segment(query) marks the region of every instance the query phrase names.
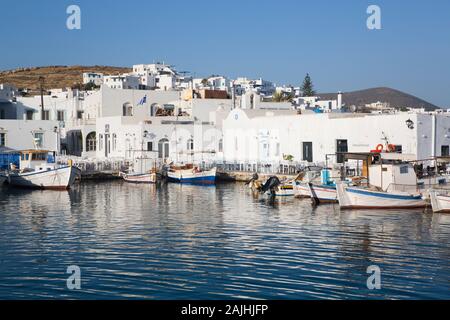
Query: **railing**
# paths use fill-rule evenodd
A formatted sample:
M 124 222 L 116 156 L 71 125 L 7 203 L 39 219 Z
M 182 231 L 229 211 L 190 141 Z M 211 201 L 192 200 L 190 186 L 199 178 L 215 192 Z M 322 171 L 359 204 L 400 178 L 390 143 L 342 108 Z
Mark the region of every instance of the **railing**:
M 305 163 L 289 162 L 238 162 L 216 161 L 203 161 L 200 165 L 202 169 L 209 169 L 213 167 L 217 167 L 218 171 L 223 172 L 256 172 L 266 174 L 279 174 L 294 175 L 305 168 L 307 166 Z
M 61 156 L 57 158 L 57 163 L 61 165 L 67 165 L 71 162 L 73 166 L 78 167 L 82 172 L 87 174 L 91 173 L 102 172 L 116 173 L 122 171 L 127 171 L 130 166 L 130 161 L 124 160 L 94 160 L 84 159 L 76 157 L 65 156 Z

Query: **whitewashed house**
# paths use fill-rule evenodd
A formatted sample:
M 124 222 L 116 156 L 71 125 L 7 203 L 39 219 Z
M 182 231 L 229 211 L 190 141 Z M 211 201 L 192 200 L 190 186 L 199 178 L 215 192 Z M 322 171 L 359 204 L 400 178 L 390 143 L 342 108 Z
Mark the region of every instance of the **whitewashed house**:
M 87 73 L 83 73 L 82 78 L 83 76 L 83 84 L 93 83 L 94 84 L 99 87 L 102 83 L 103 85 L 103 79 L 104 75 L 102 73 L 86 72 Z

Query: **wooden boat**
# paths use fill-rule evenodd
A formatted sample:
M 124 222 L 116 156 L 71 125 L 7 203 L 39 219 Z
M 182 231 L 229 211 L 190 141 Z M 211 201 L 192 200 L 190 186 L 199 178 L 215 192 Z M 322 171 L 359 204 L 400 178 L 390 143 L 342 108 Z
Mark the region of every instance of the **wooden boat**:
M 295 181 L 293 185 L 294 195 L 295 197 L 302 198 L 310 198 L 311 196 L 310 189 L 308 185 L 308 183 L 300 181 Z
M 293 196 L 295 195 L 294 186 L 292 182 L 288 183 L 283 183 L 276 187 L 274 191 L 276 196 Z
M 443 193 L 436 190 L 430 190 L 429 194 L 430 196 L 431 203 L 432 209 L 434 213 L 450 213 L 450 197 L 447 192 Z
M 196 167 L 191 165 L 188 165 L 180 167 L 171 167 L 167 173 L 168 181 L 171 182 L 186 184 L 193 184 L 210 185 L 215 184 L 216 176 L 216 169 L 215 167 L 210 170 L 203 171 Z
M 338 183 L 336 188 L 339 204 L 342 209 L 401 209 L 422 208 L 426 207 L 426 203 L 421 194 L 412 194 L 404 192 L 392 192 L 374 191 L 364 188 L 352 187 L 348 187 L 341 183 Z
M 315 185 L 311 183 L 308 183 L 307 185 L 309 189 L 310 196 L 315 202 L 320 203 L 330 203 L 337 202 L 337 197 L 336 186 L 334 185 Z
M 80 169 L 71 165 L 59 167 L 53 163 L 48 163 L 48 155 L 49 151 L 41 150 L 26 150 L 20 152 L 20 171 L 13 171 L 8 174 L 8 181 L 11 186 L 45 189 L 67 189 L 71 187 L 75 181 L 77 176 L 81 175 Z
M 120 172 L 120 176 L 124 179 L 124 181 L 132 183 L 137 183 L 152 184 L 157 182 L 157 174 L 156 172 L 144 173 L 133 173 L 129 174 Z

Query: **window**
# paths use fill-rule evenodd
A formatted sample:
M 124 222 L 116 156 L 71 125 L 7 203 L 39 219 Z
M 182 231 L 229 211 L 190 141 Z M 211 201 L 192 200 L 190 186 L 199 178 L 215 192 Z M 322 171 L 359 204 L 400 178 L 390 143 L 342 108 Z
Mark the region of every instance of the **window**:
M 401 166 L 400 169 L 400 174 L 407 174 L 408 172 L 408 166 Z
M 449 145 L 442 145 L 441 148 L 441 156 L 450 156 L 450 154 Z
M 123 104 L 123 114 L 124 118 L 126 116 L 133 116 L 133 107 L 130 103 L 127 103 Z
M 103 148 L 103 136 L 101 133 L 99 136 L 99 150 L 102 150 Z
M 402 145 L 395 145 L 395 150 L 393 150 L 397 153 L 402 153 Z
M 113 147 L 113 151 L 115 151 L 117 147 L 117 135 L 114 133 L 112 136 L 113 141 L 112 142 Z
M 219 145 L 218 146 L 219 152 L 223 152 L 223 139 L 220 139 L 219 141 Z
M 6 133 L 0 133 L 0 147 L 2 147 L 6 146 Z
M 34 111 L 30 110 L 26 111 L 26 120 L 33 120 Z
M 77 119 L 82 119 L 83 117 L 83 111 L 77 111 Z
M 193 139 L 189 139 L 187 142 L 187 150 L 193 150 L 194 148 L 194 143 Z
M 303 154 L 302 158 L 304 161 L 311 162 L 313 161 L 313 155 L 312 142 L 303 142 L 302 144 Z
M 147 142 L 147 151 L 153 151 L 153 142 Z
M 92 132 L 88 134 L 86 138 L 86 151 L 88 152 L 92 151 L 96 151 L 96 133 L 94 132 Z
M 44 134 L 42 133 L 34 133 L 34 139 L 36 147 L 37 148 L 42 148 L 43 146 L 43 140 Z
M 44 110 L 42 116 L 43 117 L 42 120 L 48 120 L 50 119 L 49 114 L 49 110 Z
M 64 121 L 64 111 L 57 111 L 57 120 L 60 121 Z

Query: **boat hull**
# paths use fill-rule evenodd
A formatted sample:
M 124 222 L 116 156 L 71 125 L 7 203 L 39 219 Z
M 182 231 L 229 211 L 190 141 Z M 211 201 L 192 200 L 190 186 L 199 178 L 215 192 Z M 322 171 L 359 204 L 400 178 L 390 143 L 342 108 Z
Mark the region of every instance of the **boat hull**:
M 413 195 L 402 193 L 392 193 L 373 191 L 357 188 L 346 187 L 340 183 L 337 187 L 337 191 L 338 199 L 341 209 L 407 209 L 422 208 L 426 207 L 426 203 L 420 194 Z
M 314 185 L 310 183 L 308 184 L 309 190 L 309 192 L 312 199 L 321 203 L 333 203 L 337 202 L 337 195 L 336 188 L 335 186 L 315 185 Z
M 300 198 L 310 198 L 311 196 L 310 190 L 307 183 L 301 182 L 295 182 L 294 187 L 294 196 Z
M 168 181 L 170 182 L 186 184 L 214 185 L 216 180 L 216 168 L 207 171 L 195 172 L 192 169 L 182 170 L 169 171 L 167 175 L 168 175 Z
M 156 173 L 138 174 L 128 174 L 122 173 L 121 175 L 124 180 L 125 181 L 131 183 L 153 184 L 157 182 L 157 177 Z
M 61 190 L 68 189 L 72 186 L 75 181 L 77 176 L 80 175 L 80 169 L 72 166 L 68 166 L 46 171 L 24 173 L 10 174 L 8 178 L 8 181 L 11 186 L 28 188 L 43 189 Z
M 292 184 L 285 184 L 277 187 L 277 188 L 275 191 L 275 196 L 284 197 L 288 197 L 296 195 Z M 270 195 L 271 194 L 270 191 L 266 192 Z
M 434 191 L 430 191 L 430 197 L 432 209 L 434 213 L 450 213 L 450 196 L 443 195 L 439 195 L 438 193 Z

